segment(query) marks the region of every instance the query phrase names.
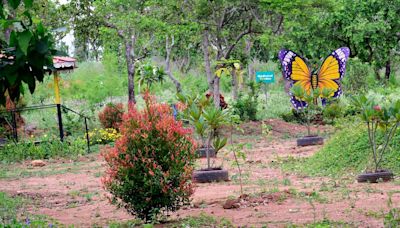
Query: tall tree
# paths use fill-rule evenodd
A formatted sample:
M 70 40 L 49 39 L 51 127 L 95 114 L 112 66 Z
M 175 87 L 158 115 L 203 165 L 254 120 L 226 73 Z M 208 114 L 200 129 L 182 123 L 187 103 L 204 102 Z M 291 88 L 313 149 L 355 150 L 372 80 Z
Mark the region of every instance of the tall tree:
M 66 7 L 67 11 L 63 12 L 68 14 L 70 19 L 68 20 L 73 31 L 74 35 L 75 56 L 81 61 L 92 60 L 99 60 L 102 43 L 100 33 L 101 24 L 103 20 L 96 9 L 95 0 L 71 0 L 67 3 Z
M 218 61 L 226 59 L 230 59 L 233 53 L 238 50 L 238 46 L 248 34 L 260 34 L 267 24 L 264 22 L 275 16 L 267 12 L 267 15 L 261 8 L 261 1 L 255 0 L 244 1 L 236 0 L 232 1 L 222 0 L 211 1 L 207 0 L 197 0 L 195 3 L 195 18 L 203 27 L 203 48 L 206 70 L 210 89 L 213 93 L 214 98 L 220 98 L 220 80 L 219 75 L 215 74 L 210 75 L 211 68 L 209 70 L 210 62 L 210 46 L 215 50 L 215 60 Z M 213 72 L 215 72 L 220 68 L 224 67 L 223 64 L 217 64 Z M 219 106 L 220 99 L 214 99 L 215 106 Z
M 113 31 L 118 37 L 118 42 L 124 45 L 125 51 L 124 57 L 125 56 L 128 78 L 128 98 L 129 102 L 136 103 L 135 94 L 135 66 L 137 62 L 147 57 L 150 53 L 152 44 L 154 40 L 156 30 L 160 27 L 159 22 L 152 14 L 153 9 L 150 1 L 131 1 L 109 0 L 96 1 L 96 8 L 102 16 L 103 21 L 102 23 L 105 28 Z M 104 41 L 109 40 L 111 42 L 115 42 L 115 40 L 110 40 L 108 36 Z M 109 30 L 106 34 L 110 35 Z
M 389 80 L 394 56 L 398 55 L 400 36 L 400 0 L 383 1 L 369 0 L 357 0 L 355 1 L 339 1 L 342 6 L 331 15 L 329 22 L 333 31 L 332 35 L 338 40 L 344 43 L 351 48 L 352 55 L 357 57 L 364 62 L 370 63 L 375 68 L 376 79 L 380 80 L 379 70 L 385 67 L 385 78 Z

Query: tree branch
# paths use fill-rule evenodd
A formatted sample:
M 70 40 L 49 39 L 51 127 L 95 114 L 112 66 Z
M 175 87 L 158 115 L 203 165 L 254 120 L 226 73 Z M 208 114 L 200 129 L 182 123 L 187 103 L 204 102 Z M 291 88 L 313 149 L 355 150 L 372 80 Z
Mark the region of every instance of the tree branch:
M 282 26 L 284 20 L 284 16 L 283 15 L 279 15 L 280 17 L 278 25 L 276 29 L 273 33 L 276 34 L 279 32 Z
M 119 37 L 122 37 L 120 38 L 125 39 L 125 35 L 124 32 L 125 34 L 124 30 L 120 29 L 117 29 L 119 28 L 115 25 L 107 21 L 105 21 L 110 18 L 108 17 L 105 18 L 107 19 L 103 22 L 104 25 L 109 28 L 116 30 Z
M 230 54 L 238 42 L 246 35 L 252 33 L 252 22 L 253 18 L 250 18 L 248 24 L 248 29 L 245 31 L 244 31 L 237 36 L 234 42 L 228 49 L 224 56 L 225 59 L 228 59 L 230 55 Z

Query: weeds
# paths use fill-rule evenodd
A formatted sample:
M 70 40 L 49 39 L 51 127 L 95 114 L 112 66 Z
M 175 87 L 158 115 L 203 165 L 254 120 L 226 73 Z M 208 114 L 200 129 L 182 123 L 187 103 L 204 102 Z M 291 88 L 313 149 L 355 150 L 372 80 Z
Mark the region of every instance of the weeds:
M 87 153 L 87 148 L 86 141 L 82 138 L 67 138 L 65 142 L 62 142 L 57 139 L 50 139 L 37 145 L 33 141 L 23 142 L 15 144 L 11 143 L 0 147 L 0 159 L 3 163 L 14 162 L 18 161 L 40 159 L 45 159 L 61 157 L 68 157 L 73 158 Z

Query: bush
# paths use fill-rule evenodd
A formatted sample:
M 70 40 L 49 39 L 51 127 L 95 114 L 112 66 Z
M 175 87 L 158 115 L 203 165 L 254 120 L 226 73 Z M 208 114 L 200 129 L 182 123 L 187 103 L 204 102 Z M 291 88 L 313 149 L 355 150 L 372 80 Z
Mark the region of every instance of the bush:
M 119 129 L 119 126 L 122 120 L 122 117 L 124 112 L 124 108 L 122 103 L 120 103 L 114 104 L 110 103 L 106 105 L 106 106 L 98 115 L 101 124 L 104 128 L 108 128 Z
M 103 155 L 108 165 L 105 175 L 102 180 L 105 188 L 112 194 L 111 199 L 113 203 L 126 208 L 128 212 L 146 221 L 157 218 L 156 216 L 165 211 L 174 211 L 189 202 L 189 197 L 193 193 L 191 180 L 195 155 L 195 144 L 191 136 L 191 131 L 183 127 L 182 122 L 175 120 L 170 107 L 166 104 L 159 104 L 147 93 L 144 98 L 146 104 L 144 110 L 139 111 L 135 106 L 131 106 L 128 112 L 123 117 L 123 121 L 121 125 L 121 138 L 117 140 L 114 148 L 104 151 Z
M 360 92 L 367 90 L 368 86 L 368 82 L 367 78 L 370 76 L 370 72 L 374 72 L 368 64 L 364 63 L 357 59 L 350 59 L 349 61 L 347 74 L 344 78 L 343 86 L 345 91 Z
M 290 112 L 286 113 L 282 113 L 280 116 L 283 120 L 287 122 L 291 122 L 301 124 L 305 124 L 307 123 L 307 119 L 306 112 L 309 110 L 307 109 L 303 112 L 304 111 L 299 111 L 295 109 L 292 109 Z M 310 120 L 312 124 L 321 124 L 323 121 L 323 113 L 321 108 L 319 107 L 315 107 L 315 110 L 312 110 L 313 113 L 311 115 Z
M 331 124 L 335 122 L 335 119 L 342 117 L 343 117 L 344 109 L 342 105 L 337 101 L 335 101 L 331 103 L 325 106 L 325 107 L 322 111 L 324 123 L 329 123 Z
M 241 93 L 239 94 L 238 99 L 234 105 L 233 104 L 234 110 L 234 114 L 239 115 L 242 121 L 246 121 L 250 120 L 254 121 L 257 120 L 257 115 L 258 97 L 258 93 L 259 87 L 256 83 L 252 81 L 252 82 L 248 83 L 248 88 L 249 86 L 250 91 L 248 95 L 244 95 Z

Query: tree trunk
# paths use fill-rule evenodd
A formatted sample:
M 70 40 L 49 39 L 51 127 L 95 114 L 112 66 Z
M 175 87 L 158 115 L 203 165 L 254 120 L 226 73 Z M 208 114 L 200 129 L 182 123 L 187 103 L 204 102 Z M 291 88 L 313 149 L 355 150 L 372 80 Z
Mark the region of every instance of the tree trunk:
M 203 43 L 202 41 L 203 50 L 205 65 L 206 74 L 210 92 L 213 93 L 214 89 L 214 78 L 213 80 L 214 75 L 211 71 L 211 67 L 209 49 L 208 51 L 209 46 L 208 31 L 206 28 L 203 33 Z
M 214 104 L 216 108 L 220 108 L 220 90 L 219 86 L 220 82 L 219 84 L 220 78 L 216 76 L 215 75 L 214 82 L 214 87 L 213 94 Z
M 247 64 L 248 68 L 247 66 L 248 73 L 247 71 L 248 77 L 248 79 L 251 81 L 255 80 L 254 76 L 254 72 L 253 59 L 251 57 L 251 49 L 253 44 L 249 37 L 246 41 L 245 53 L 246 53 L 248 61 Z
M 238 96 L 238 78 L 236 72 L 236 71 L 234 68 L 232 71 L 232 76 L 231 74 L 232 80 L 232 96 L 233 100 L 237 100 Z
M 379 71 L 379 68 L 375 67 L 374 68 L 375 76 L 376 80 L 380 81 L 381 79 Z
M 171 79 L 175 86 L 178 94 L 179 93 L 181 92 L 181 85 L 177 79 L 173 76 L 170 67 L 170 56 L 171 50 L 174 44 L 174 38 L 172 37 L 171 45 L 169 42 L 169 38 L 167 35 L 166 40 L 166 57 L 165 61 L 166 67 L 166 72 L 169 78 Z
M 385 70 L 385 77 L 388 81 L 390 79 L 391 69 L 391 62 L 389 58 L 386 63 Z
M 132 55 L 132 44 L 130 41 L 126 41 L 125 48 L 125 54 L 127 66 L 128 76 L 128 103 L 136 103 L 135 97 L 134 86 L 135 67 L 134 62 L 134 58 Z

